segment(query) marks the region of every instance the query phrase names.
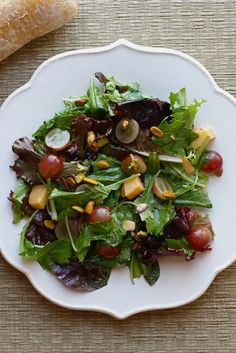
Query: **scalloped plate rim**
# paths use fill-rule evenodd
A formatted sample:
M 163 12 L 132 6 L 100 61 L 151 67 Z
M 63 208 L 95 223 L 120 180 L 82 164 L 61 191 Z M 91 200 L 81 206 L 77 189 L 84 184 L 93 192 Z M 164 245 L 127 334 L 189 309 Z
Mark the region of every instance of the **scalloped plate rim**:
M 31 88 L 42 70 L 51 63 L 55 61 L 69 56 L 85 54 L 94 54 L 102 52 L 106 52 L 120 46 L 124 46 L 134 50 L 144 52 L 156 54 L 169 54 L 179 56 L 197 66 L 207 78 L 216 92 L 221 94 L 227 98 L 236 106 L 236 99 L 229 93 L 219 87 L 207 69 L 198 61 L 189 55 L 179 51 L 172 49 L 156 47 L 143 46 L 135 44 L 125 39 L 122 38 L 109 45 L 99 47 L 84 49 L 79 49 L 58 54 L 48 59 L 39 65 L 39 66 L 34 72 L 29 80 L 25 84 L 18 88 L 7 97 L 0 107 L 0 113 L 3 112 L 8 105 L 12 100 L 16 96 Z M 205 293 L 217 275 L 236 261 L 236 253 L 226 262 L 215 269 L 205 286 L 199 293 L 181 301 L 168 305 L 143 305 L 131 310 L 121 311 L 116 310 L 94 305 L 84 306 L 71 306 L 68 304 L 58 300 L 56 300 L 49 296 L 40 285 L 38 285 L 30 273 L 7 258 L 0 248 L 1 255 L 8 263 L 26 276 L 31 284 L 38 292 L 40 294 L 51 302 L 62 307 L 73 310 L 94 311 L 110 315 L 117 319 L 124 319 L 141 312 L 176 308 L 190 303 L 196 300 Z

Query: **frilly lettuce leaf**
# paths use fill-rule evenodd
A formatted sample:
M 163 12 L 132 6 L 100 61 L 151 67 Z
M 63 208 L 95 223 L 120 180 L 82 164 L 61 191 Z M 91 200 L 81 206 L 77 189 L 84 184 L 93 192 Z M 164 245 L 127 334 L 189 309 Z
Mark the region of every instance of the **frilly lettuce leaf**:
M 199 102 L 195 99 L 193 104 L 188 104 L 186 96 L 186 89 L 182 88 L 179 92 L 175 93 L 170 93 L 170 100 L 171 104 L 170 108 L 172 112 L 171 119 L 164 119 L 158 126 L 162 131 L 164 133 L 163 137 L 152 137 L 153 141 L 163 150 L 168 153 L 183 156 L 185 155 L 185 149 L 190 148 L 191 142 L 196 139 L 198 135 L 192 129 L 195 118 L 199 108 L 205 101 L 203 100 Z

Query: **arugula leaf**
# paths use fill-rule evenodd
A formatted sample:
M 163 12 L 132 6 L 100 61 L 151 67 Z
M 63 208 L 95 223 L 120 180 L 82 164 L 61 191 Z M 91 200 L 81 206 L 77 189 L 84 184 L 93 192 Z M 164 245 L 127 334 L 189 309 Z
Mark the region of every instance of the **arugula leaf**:
M 45 148 L 44 144 L 41 142 L 34 141 L 33 146 L 34 147 L 34 151 L 42 157 L 44 157 L 47 152 L 47 150 Z
M 199 188 L 195 188 L 195 189 L 188 191 L 174 199 L 173 201 L 176 205 L 187 206 L 196 206 L 208 208 L 212 208 L 212 204 L 210 200 L 209 199 L 207 192 L 204 190 Z
M 153 137 L 152 140 L 167 153 L 183 156 L 185 155 L 185 151 L 198 136 L 192 129 L 193 122 L 199 108 L 204 101 L 199 102 L 196 100 L 194 100 L 194 104 L 188 104 L 186 96 L 186 89 L 182 88 L 179 92 L 175 93 L 170 93 L 171 110 L 172 110 L 171 120 L 168 118 L 164 119 L 159 125 L 159 127 L 164 133 L 163 137 Z
M 22 208 L 22 202 L 27 193 L 30 191 L 30 187 L 21 177 L 19 180 L 18 178 L 17 184 L 14 191 L 12 196 L 11 199 L 13 207 L 13 223 L 16 224 L 24 217 L 24 213 L 21 208 Z
M 36 245 L 35 246 L 32 242 L 25 238 L 23 234 L 21 233 L 20 247 L 20 251 L 19 255 L 24 257 L 29 260 L 36 260 L 37 256 L 37 252 L 42 248 L 42 246 Z
M 30 223 L 34 219 L 35 215 L 39 212 L 39 210 L 35 210 L 31 216 L 29 218 L 25 224 L 20 234 L 20 255 L 25 256 L 24 254 L 27 250 L 28 249 L 33 249 L 31 248 L 35 246 L 30 241 L 25 238 L 25 235 Z
M 184 170 L 182 165 L 178 165 L 173 163 L 164 162 L 163 164 L 164 166 L 164 170 L 162 170 L 162 173 L 167 174 L 169 178 L 177 177 L 190 184 L 193 188 L 197 186 L 201 188 L 205 188 L 207 185 L 208 178 L 207 174 L 200 171 L 201 170 L 196 170 L 195 174 L 190 176 L 186 174 L 185 170 Z
M 56 113 L 53 118 L 43 122 L 43 123 L 36 131 L 32 136 L 38 141 L 44 141 L 45 136 L 50 129 L 55 128 L 59 128 L 63 129 L 70 130 L 74 119 L 77 116 L 83 111 L 83 107 L 79 108 L 67 109 L 60 113 Z
M 157 152 L 150 152 L 148 158 L 148 165 L 147 169 L 149 174 L 154 175 L 160 170 L 160 163 L 159 156 Z
M 137 254 L 134 250 L 131 256 L 131 260 L 129 264 L 130 274 L 131 281 L 134 285 L 134 280 L 135 278 L 139 278 L 141 277 L 143 273 L 141 260 L 139 254 Z
M 207 136 L 202 143 L 201 146 L 194 151 L 195 150 L 190 150 L 190 155 L 191 163 L 194 165 L 198 165 L 198 162 L 201 166 L 201 158 L 203 157 L 206 152 L 206 150 L 205 150 L 210 140 L 210 137 Z
M 133 251 L 129 265 L 130 272 L 130 276 L 132 283 L 134 283 L 134 279 L 137 278 L 141 277 L 143 275 L 145 279 L 148 283 L 151 286 L 155 284 L 158 279 L 160 275 L 160 270 L 158 262 L 154 263 L 155 264 L 148 265 L 144 264 L 141 260 L 140 254 L 136 253 L 138 252 Z
M 156 263 L 149 265 L 147 265 L 142 263 L 142 269 L 143 275 L 145 279 L 148 283 L 151 286 L 155 284 L 158 279 L 160 275 L 160 269 L 159 264 L 157 261 Z
M 192 190 L 194 187 L 193 183 L 191 183 L 187 181 L 177 177 L 173 175 L 165 175 L 165 178 L 171 186 L 172 189 L 174 193 L 175 197 L 177 197 L 185 193 L 190 190 Z
M 95 118 L 100 118 L 106 116 L 108 105 L 107 101 L 104 96 L 100 88 L 96 86 L 95 87 L 94 79 L 90 79 L 90 85 L 87 92 L 88 100 L 86 104 L 85 105 L 85 110 L 86 114 Z

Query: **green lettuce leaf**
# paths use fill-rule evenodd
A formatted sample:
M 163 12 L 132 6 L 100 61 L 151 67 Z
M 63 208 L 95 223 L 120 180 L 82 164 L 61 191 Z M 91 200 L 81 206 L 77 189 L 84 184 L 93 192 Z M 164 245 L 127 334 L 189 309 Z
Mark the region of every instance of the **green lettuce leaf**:
M 76 192 L 72 192 L 62 191 L 56 188 L 53 189 L 50 195 L 49 199 L 54 201 L 55 203 L 56 208 L 58 212 L 63 211 L 66 209 L 70 208 L 75 205 L 80 205 L 78 206 L 84 207 L 90 199 L 94 201 L 98 204 L 102 204 L 103 200 L 108 197 L 110 191 L 106 187 L 101 184 L 98 185 L 94 186 L 89 186 L 84 190 Z
M 17 223 L 25 216 L 24 213 L 21 208 L 22 208 L 22 203 L 24 198 L 30 190 L 31 189 L 29 185 L 24 180 L 20 178 L 19 180 L 18 178 L 17 184 L 13 193 L 11 200 L 12 200 L 13 210 L 13 223 L 15 224 Z
M 135 278 L 139 278 L 143 275 L 145 279 L 148 283 L 151 286 L 155 284 L 158 279 L 160 275 L 160 270 L 159 263 L 157 262 L 151 265 L 147 265 L 142 262 L 141 259 L 140 254 L 136 253 L 138 252 L 133 251 L 129 265 L 130 275 L 130 277 L 133 284 Z
M 85 107 L 85 113 L 92 117 L 99 119 L 100 118 L 104 118 L 106 115 L 108 107 L 108 103 L 101 89 L 97 86 L 95 86 L 94 80 L 93 77 L 90 81 L 90 85 L 87 92 L 88 100 L 84 107 Z
M 120 244 L 123 240 L 127 232 L 123 229 L 122 225 L 125 220 L 131 220 L 135 221 L 137 218 L 134 207 L 130 205 L 125 204 L 120 206 L 111 211 L 112 222 L 105 222 L 83 223 L 81 231 L 78 239 L 75 243 L 77 248 L 77 255 L 80 261 L 84 261 L 86 255 L 93 241 L 102 240 L 111 246 L 116 246 Z
M 126 264 L 130 261 L 131 257 L 131 253 L 132 251 L 130 245 L 129 247 L 125 246 L 123 248 L 121 244 L 121 249 L 120 253 L 116 258 L 112 259 L 107 259 L 102 257 L 98 255 L 97 254 L 92 257 L 92 262 L 93 260 L 96 264 L 101 265 L 107 267 L 113 267 L 121 265 Z
M 152 234 L 157 236 L 161 234 L 165 226 L 174 218 L 175 214 L 175 210 L 173 205 L 169 202 L 160 202 L 157 198 L 153 193 L 152 188 L 154 178 L 149 176 L 146 179 L 146 185 L 144 190 L 142 194 L 134 201 L 138 208 L 138 206 L 146 203 L 146 209 L 142 212 L 139 213 L 141 220 L 146 222 L 146 226 L 148 233 Z
M 152 217 L 150 217 L 146 218 L 146 225 L 148 233 L 158 236 L 158 235 L 162 234 L 163 230 L 164 227 L 174 218 L 175 214 L 175 210 L 173 206 L 170 202 L 165 203 L 161 204 L 154 206 L 152 212 Z
M 183 206 L 195 206 L 207 208 L 212 208 L 212 204 L 210 200 L 206 191 L 200 188 L 195 188 L 195 189 L 188 191 L 185 193 L 179 196 L 173 200 L 176 205 Z
M 129 265 L 130 274 L 131 282 L 134 283 L 134 279 L 136 278 L 140 278 L 141 277 L 143 273 L 141 260 L 139 254 L 134 251 L 133 251 Z
M 58 212 L 62 211 L 75 205 L 80 205 L 78 206 L 84 207 L 89 200 L 92 200 L 96 202 L 96 204 L 102 204 L 103 202 L 109 195 L 113 191 L 117 191 L 124 182 L 124 181 L 128 180 L 132 178 L 137 175 L 133 175 L 129 177 L 115 182 L 106 186 L 101 183 L 97 185 L 93 186 L 87 185 L 86 189 L 76 192 L 72 192 L 62 191 L 56 188 L 53 189 L 50 195 L 49 200 L 54 200 L 56 208 Z
M 175 93 L 170 93 L 170 99 L 172 114 L 172 120 L 164 119 L 159 125 L 159 127 L 164 133 L 163 137 L 152 137 L 153 141 L 164 151 L 168 153 L 181 156 L 185 156 L 185 149 L 189 148 L 191 144 L 198 136 L 192 129 L 193 124 L 194 120 L 199 108 L 204 101 L 199 102 L 196 100 L 194 100 L 194 104 L 188 104 L 186 96 L 186 89 L 182 88 L 179 92 Z
M 126 85 L 119 83 L 113 76 L 107 78 L 106 77 L 107 81 L 105 84 L 105 91 L 104 95 L 109 102 L 116 103 L 123 101 L 135 100 L 145 98 L 140 90 L 140 85 L 137 83 L 133 83 Z
M 91 174 L 89 174 L 89 177 L 96 179 L 96 180 L 105 185 L 109 185 L 110 184 L 126 178 L 126 174 L 122 171 L 120 161 L 115 158 L 103 154 L 99 154 L 95 162 L 91 162 L 90 164 L 93 168 L 93 170 Z M 101 160 L 104 160 L 109 163 L 109 168 L 105 170 L 103 170 L 97 167 L 97 163 Z
M 170 249 L 178 250 L 176 249 L 182 250 L 185 255 L 189 257 L 192 257 L 193 253 L 194 255 L 194 251 L 191 247 L 189 243 L 186 238 L 177 239 L 173 239 L 167 238 L 165 241 L 165 242 Z
M 21 243 L 21 250 L 20 255 L 25 257 L 31 260 L 35 260 L 44 268 L 49 271 L 51 271 L 54 264 L 64 264 L 69 263 L 69 259 L 73 256 L 74 253 L 69 240 L 61 239 L 63 240 L 57 240 L 44 246 L 37 246 L 32 244 L 31 242 L 24 238 Z
M 71 109 L 67 109 L 60 113 L 55 114 L 54 117 L 48 120 L 43 122 L 43 123 L 36 131 L 32 136 L 38 141 L 44 141 L 45 137 L 45 136 L 48 132 L 50 130 L 53 128 L 59 128 L 63 129 L 70 130 L 73 122 L 76 116 L 80 115 L 83 110 L 83 108 L 76 108 L 76 107 Z

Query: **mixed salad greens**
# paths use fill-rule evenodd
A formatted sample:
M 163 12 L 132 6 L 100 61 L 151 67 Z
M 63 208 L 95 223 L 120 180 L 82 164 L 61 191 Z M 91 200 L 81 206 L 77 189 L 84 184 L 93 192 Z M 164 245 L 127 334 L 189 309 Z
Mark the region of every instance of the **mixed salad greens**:
M 132 281 L 142 275 L 151 286 L 156 282 L 159 276 L 159 257 L 170 255 L 182 256 L 187 260 L 192 260 L 197 252 L 209 250 L 214 234 L 208 215 L 202 212 L 202 208 L 211 209 L 212 205 L 205 190 L 210 174 L 222 175 L 223 160 L 219 153 L 205 149 L 215 136 L 211 129 L 194 128 L 194 120 L 199 108 L 205 101 L 195 101 L 191 104 L 187 102 L 185 87 L 176 93 L 170 93 L 169 102 L 162 101 L 157 98 L 145 96 L 137 83 L 126 85 L 120 83 L 113 77 L 106 77 L 101 73 L 95 73 L 98 84 L 92 78 L 86 95 L 64 99 L 65 110 L 42 124 L 34 134 L 32 139 L 26 137 L 20 138 L 13 143 L 13 152 L 18 156 L 12 168 L 18 180 L 15 190 L 8 196 L 12 204 L 15 224 L 24 218 L 28 218 L 20 235 L 20 255 L 30 260 L 35 260 L 45 269 L 52 272 L 67 286 L 84 291 L 93 291 L 106 285 L 113 267 L 124 265 L 129 267 Z

